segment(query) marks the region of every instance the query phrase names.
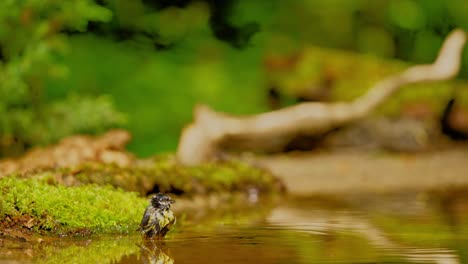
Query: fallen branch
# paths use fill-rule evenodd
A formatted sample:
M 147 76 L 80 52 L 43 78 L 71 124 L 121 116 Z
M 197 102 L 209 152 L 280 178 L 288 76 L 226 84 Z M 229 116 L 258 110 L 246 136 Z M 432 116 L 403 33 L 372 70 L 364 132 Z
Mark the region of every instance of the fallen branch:
M 214 158 L 219 151 L 233 146 L 241 148 L 260 149 L 268 147 L 283 145 L 296 135 L 320 136 L 336 128 L 358 120 L 366 116 L 398 90 L 405 85 L 423 82 L 447 80 L 457 75 L 461 64 L 460 60 L 466 37 L 465 32 L 461 30 L 454 30 L 446 39 L 441 48 L 438 57 L 433 64 L 413 66 L 398 74 L 389 77 L 379 82 L 365 94 L 351 102 L 327 103 L 314 102 L 304 103 L 274 111 L 251 116 L 239 117 L 217 112 L 204 105 L 200 105 L 195 108 L 194 121 L 183 130 L 177 151 L 177 158 L 182 164 L 193 165 L 208 161 Z

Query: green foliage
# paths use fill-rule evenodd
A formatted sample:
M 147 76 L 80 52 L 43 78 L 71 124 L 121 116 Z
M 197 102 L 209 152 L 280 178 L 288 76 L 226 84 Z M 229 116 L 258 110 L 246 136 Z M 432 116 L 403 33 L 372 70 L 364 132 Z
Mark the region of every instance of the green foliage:
M 440 45 L 441 41 L 450 30 L 456 27 L 468 29 L 468 22 L 466 15 L 468 10 L 463 0 L 437 1 L 411 0 L 391 0 L 373 1 L 353 0 L 349 1 L 341 0 L 336 1 L 322 0 L 311 1 L 294 0 L 286 2 L 278 1 L 277 7 L 278 11 L 273 18 L 264 22 L 267 26 L 267 41 L 280 40 L 284 43 L 295 43 L 301 46 L 304 42 L 326 47 L 352 50 L 387 57 L 394 57 L 417 62 L 427 62 L 433 59 Z M 340 27 L 336 27 L 336 21 L 340 21 Z M 421 53 L 421 49 L 426 51 Z
M 110 11 L 97 5 L 92 0 L 75 0 L 71 1 L 49 0 L 45 1 L 29 0 L 27 1 L 0 1 L 0 117 L 0 155 L 15 154 L 32 145 L 50 143 L 64 136 L 81 132 L 95 132 L 122 123 L 123 119 L 116 111 L 108 98 L 67 97 L 63 102 L 50 102 L 45 99 L 43 84 L 50 78 L 65 77 L 69 70 L 58 62 L 68 50 L 66 40 L 61 30 L 84 31 L 89 21 L 109 21 L 112 16 Z
M 249 114 L 268 110 L 264 92 L 270 83 L 262 59 L 273 54 L 300 54 L 305 46 L 314 45 L 363 52 L 387 58 L 398 58 L 418 63 L 433 61 L 445 35 L 455 27 L 468 29 L 467 8 L 462 0 L 439 1 L 399 0 L 365 1 L 361 0 L 269 1 L 233 1 L 232 9 L 225 13 L 226 20 L 234 25 L 244 25 L 250 22 L 258 23 L 261 29 L 242 50 L 237 50 L 213 36 L 210 19 L 213 9 L 207 1 L 176 1 L 172 7 L 157 9 L 148 1 L 107 0 L 103 1 L 83 0 L 38 0 L 10 1 L 0 2 L 0 47 L 1 51 L 0 88 L 0 155 L 13 154 L 33 145 L 50 143 L 66 135 L 79 132 L 96 133 L 110 127 L 122 125 L 125 121 L 111 105 L 114 100 L 118 109 L 128 116 L 126 127 L 135 137 L 128 148 L 143 156 L 175 149 L 181 128 L 191 120 L 193 106 L 197 103 L 207 103 L 219 110 L 237 114 Z M 383 63 L 374 68 L 366 68 L 369 64 L 361 57 L 356 57 L 350 72 L 344 72 L 333 98 L 353 98 L 387 72 L 394 72 L 393 63 Z M 323 61 L 319 64 L 306 60 L 311 65 L 294 74 L 302 85 L 315 84 L 323 74 Z M 451 89 L 438 88 L 433 99 L 443 101 L 451 94 Z M 421 94 L 429 95 L 433 89 L 428 87 L 425 91 L 404 93 L 403 98 L 417 98 Z M 401 105 L 394 100 L 388 104 L 392 111 Z M 339 58 L 334 57 L 332 64 L 341 65 Z M 461 76 L 467 77 L 467 68 L 463 66 Z M 105 99 L 92 99 L 103 94 L 110 95 Z M 66 111 L 70 101 L 72 106 L 73 111 Z M 95 22 L 91 28 L 87 26 L 90 21 Z
M 147 204 L 146 199 L 138 197 L 136 193 L 130 193 L 107 186 L 90 185 L 75 187 L 66 187 L 62 185 L 49 185 L 46 180 L 28 179 L 21 179 L 11 176 L 0 179 L 0 187 L 2 199 L 0 217 L 3 222 L 7 216 L 12 217 L 23 215 L 31 216 L 35 221 L 33 229 L 39 232 L 62 233 L 72 233 L 76 230 L 86 229 L 92 232 L 115 233 L 127 233 L 136 230 L 144 209 Z
M 264 93 L 259 64 L 260 54 L 257 48 L 241 51 L 235 50 L 210 38 L 206 37 L 199 43 L 184 42 L 170 50 L 158 52 L 141 42 L 133 41 L 118 43 L 107 38 L 101 38 L 91 35 L 70 37 L 70 43 L 74 52 L 67 55 L 64 62 L 73 73 L 63 79 L 55 79 L 47 83 L 46 92 L 52 99 L 61 99 L 66 92 L 65 88 L 86 93 L 99 94 L 103 87 L 110 87 L 105 91 L 112 96 L 119 109 L 127 114 L 128 122 L 125 127 L 132 133 L 134 139 L 128 148 L 140 155 L 149 156 L 157 152 L 167 152 L 175 149 L 181 128 L 192 119 L 192 108 L 197 103 L 206 103 L 220 110 L 243 114 L 266 110 L 262 97 Z M 86 65 L 97 65 L 91 69 Z M 204 44 L 210 47 L 203 48 Z
M 211 12 L 205 2 L 194 1 L 183 8 L 173 7 L 160 10 L 150 9 L 140 1 L 106 0 L 108 7 L 114 14 L 112 21 L 101 26 L 108 29 L 128 29 L 136 35 L 118 43 L 108 35 L 90 34 L 69 37 L 74 52 L 66 55 L 63 60 L 73 74 L 47 84 L 46 93 L 53 98 L 61 98 L 66 93 L 64 88 L 87 93 L 99 94 L 104 91 L 111 94 L 120 110 L 128 114 L 128 122 L 126 127 L 135 136 L 128 149 L 144 156 L 175 149 L 181 128 L 192 120 L 192 107 L 198 103 L 206 103 L 219 110 L 237 114 L 250 114 L 268 110 L 266 96 L 266 90 L 277 73 L 266 72 L 262 59 L 271 55 L 311 53 L 301 63 L 301 68 L 289 77 L 298 85 L 279 88 L 298 90 L 319 83 L 328 65 L 336 71 L 337 87 L 333 91 L 333 99 L 348 100 L 361 94 L 376 81 L 409 65 L 380 59 L 395 57 L 415 62 L 429 62 L 433 60 L 446 34 L 455 26 L 468 28 L 466 21 L 460 14 L 464 14 L 464 5 L 457 1 L 418 1 L 408 0 L 394 1 L 328 0 L 306 1 L 299 0 L 285 1 L 236 1 L 229 20 L 237 26 L 250 21 L 259 23 L 261 28 L 244 50 L 236 50 L 215 38 L 210 31 L 209 18 Z M 386 105 L 383 111 L 395 113 L 401 105 L 400 98 L 407 102 L 424 95 L 437 111 L 452 93 L 452 85 L 441 84 L 419 89 L 405 88 L 401 96 Z M 309 50 L 303 48 L 311 45 L 350 50 L 380 56 L 372 58 L 351 55 L 327 50 Z M 154 42 L 167 46 L 162 50 L 154 49 Z M 92 70 L 86 65 L 96 65 Z M 340 20 L 340 28 L 335 22 Z
M 111 97 L 102 95 L 95 97 L 71 95 L 65 99 L 50 103 L 45 112 L 46 119 L 44 123 L 37 124 L 34 130 L 25 131 L 31 134 L 31 142 L 38 142 L 51 143 L 66 136 L 76 133 L 101 133 L 114 125 L 123 123 L 126 119 L 124 115 L 115 111 Z
M 398 60 L 383 59 L 372 55 L 365 55 L 311 46 L 303 49 L 301 58 L 297 65 L 286 71 L 280 71 L 272 72 L 268 77 L 270 83 L 279 88 L 282 93 L 292 97 L 308 87 L 312 90 L 321 88 L 320 84 L 327 73 L 333 76 L 333 85 L 330 89 L 330 100 L 335 101 L 350 101 L 362 95 L 377 82 L 389 76 L 403 71 L 412 65 Z M 383 104 L 378 113 L 398 115 L 403 107 L 415 102 L 420 103 L 422 102 L 435 113 L 441 113 L 447 102 L 455 92 L 460 96 L 458 101 L 466 106 L 466 101 L 462 97 L 468 95 L 465 91 L 468 84 L 462 81 L 448 81 L 442 82 L 407 85 Z

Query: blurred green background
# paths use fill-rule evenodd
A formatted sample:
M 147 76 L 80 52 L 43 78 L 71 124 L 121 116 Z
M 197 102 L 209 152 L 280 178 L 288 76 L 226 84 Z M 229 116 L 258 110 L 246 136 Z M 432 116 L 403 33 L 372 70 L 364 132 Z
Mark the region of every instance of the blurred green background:
M 128 128 L 134 138 L 128 149 L 143 157 L 156 153 L 174 150 L 182 127 L 192 119 L 192 107 L 198 103 L 206 103 L 216 109 L 236 114 L 255 113 L 268 110 L 267 89 L 276 85 L 287 94 L 314 84 L 319 84 L 330 74 L 337 83 L 330 100 L 347 100 L 359 95 L 374 82 L 389 74 L 402 69 L 408 65 L 393 59 L 400 59 L 414 64 L 433 61 L 445 36 L 457 26 L 468 30 L 468 6 L 464 0 L 429 1 L 425 0 L 291 0 L 249 1 L 125 0 L 3 0 L 0 7 L 0 156 L 16 155 L 33 146 L 52 143 L 65 136 L 76 133 L 96 134 L 114 127 Z M 443 105 L 454 92 L 456 84 L 439 84 L 433 89 L 421 89 L 406 98 L 426 97 Z M 464 55 L 461 79 L 468 77 L 468 55 Z M 361 56 L 314 47 L 330 48 L 360 53 Z

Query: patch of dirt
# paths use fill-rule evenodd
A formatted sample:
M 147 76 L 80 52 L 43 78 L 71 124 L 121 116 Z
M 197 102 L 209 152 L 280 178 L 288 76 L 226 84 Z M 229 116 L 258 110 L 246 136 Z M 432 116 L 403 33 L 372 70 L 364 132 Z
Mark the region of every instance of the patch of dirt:
M 320 194 L 329 194 L 370 192 L 381 193 L 411 190 L 439 190 L 468 187 L 468 146 L 462 145 L 453 148 L 428 152 L 423 152 L 408 154 L 398 154 L 378 151 L 370 152 L 364 150 L 317 152 L 305 154 L 293 154 L 255 158 L 255 163 L 270 170 L 283 181 L 289 193 L 294 195 L 305 196 Z
M 17 239 L 20 241 L 31 241 L 33 233 L 30 229 L 38 222 L 34 218 L 28 215 L 22 215 L 18 216 L 7 216 L 3 218 L 0 222 L 0 237 L 7 237 Z

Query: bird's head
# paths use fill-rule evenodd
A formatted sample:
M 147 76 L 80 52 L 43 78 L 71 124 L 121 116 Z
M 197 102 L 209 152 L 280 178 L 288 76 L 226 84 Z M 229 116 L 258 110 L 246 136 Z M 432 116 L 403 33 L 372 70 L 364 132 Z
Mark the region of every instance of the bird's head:
M 152 196 L 151 201 L 152 206 L 159 209 L 169 209 L 172 203 L 176 202 L 173 200 L 167 195 L 161 193 L 155 194 L 157 195 Z

